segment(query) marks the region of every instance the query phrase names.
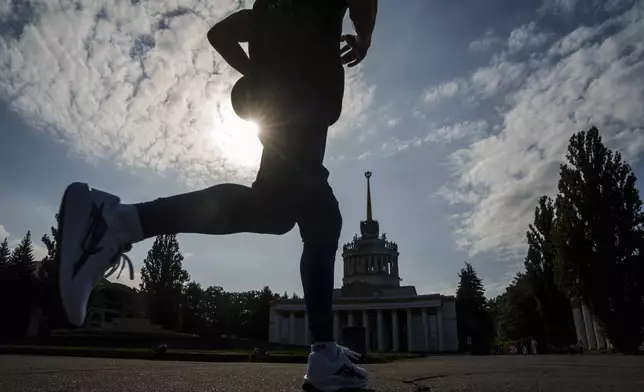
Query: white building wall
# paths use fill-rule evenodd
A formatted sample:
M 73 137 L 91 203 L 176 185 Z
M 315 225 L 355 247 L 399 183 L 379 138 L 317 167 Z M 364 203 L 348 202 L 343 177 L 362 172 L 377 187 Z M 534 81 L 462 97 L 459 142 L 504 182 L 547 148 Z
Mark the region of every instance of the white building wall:
M 269 313 L 269 342 L 273 342 L 277 341 L 277 326 L 278 318 L 277 314 L 275 310 L 271 309 Z
M 422 308 L 412 302 L 408 304 L 412 306 L 411 329 L 411 336 L 408 336 L 409 351 L 425 351 L 436 352 L 441 351 L 441 339 L 443 352 L 458 351 L 458 339 L 455 300 L 447 298 L 437 303 L 428 303 L 426 307 Z M 291 311 L 271 309 L 269 332 L 269 341 L 273 343 L 304 345 L 311 344 L 306 341 L 305 318 L 302 310 L 296 311 L 293 326 L 293 331 L 291 331 Z M 383 307 L 383 325 L 385 332 L 383 341 L 385 350 L 391 349 L 392 337 L 391 313 L 393 309 Z M 349 311 L 354 313 L 354 325 L 360 325 L 362 321 L 362 310 L 355 308 L 351 310 L 336 309 L 341 326 L 347 323 Z M 406 320 L 406 303 L 392 304 L 400 311 L 398 321 Z M 369 311 L 373 322 L 369 332 L 376 332 L 375 311 L 372 306 Z M 426 310 L 426 321 L 427 335 L 423 329 L 422 309 Z M 377 335 L 372 336 L 373 348 L 377 347 Z M 401 351 L 406 348 L 401 339 L 400 344 Z M 425 345 L 425 335 L 429 338 L 428 346 Z M 401 323 L 399 328 L 405 328 L 405 324 Z M 441 326 L 437 325 L 442 321 Z M 441 308 L 436 307 L 440 304 Z
M 420 313 L 416 314 L 417 313 L 412 313 L 412 332 L 413 336 L 411 340 L 411 346 L 410 351 L 424 351 L 424 333 L 423 329 L 422 316 Z
M 458 351 L 458 340 L 457 323 L 455 301 L 451 300 L 449 301 L 443 301 L 442 312 L 443 310 L 443 351 L 449 352 Z
M 302 314 L 296 314 L 295 321 L 295 339 L 294 344 L 297 345 L 306 345 L 305 340 L 305 333 L 304 328 L 305 322 L 304 315 Z
M 430 331 L 429 336 L 429 351 L 439 351 L 438 340 L 438 328 L 437 317 L 434 313 L 428 316 L 429 323 L 429 327 Z
M 452 319 L 448 320 L 444 320 L 443 323 L 444 326 L 443 331 L 443 351 L 449 352 L 453 352 L 458 351 L 459 346 L 458 339 L 457 328 L 457 324 L 456 319 Z

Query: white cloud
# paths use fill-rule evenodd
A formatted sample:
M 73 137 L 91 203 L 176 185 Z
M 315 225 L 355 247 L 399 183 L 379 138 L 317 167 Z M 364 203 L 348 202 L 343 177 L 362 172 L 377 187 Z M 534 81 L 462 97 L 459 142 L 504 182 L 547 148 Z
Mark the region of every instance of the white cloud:
M 46 257 L 48 253 L 47 248 L 42 245 L 38 242 L 33 242 L 33 252 L 35 260 L 39 261 Z
M 172 168 L 193 185 L 213 179 L 246 178 L 255 173 L 257 159 L 244 159 L 245 165 L 231 155 L 225 140 L 237 137 L 237 121 L 230 104 L 229 91 L 238 76 L 209 46 L 204 34 L 212 25 L 239 6 L 239 2 L 231 0 L 212 2 L 197 0 L 165 1 L 57 1 L 35 0 L 28 3 L 11 2 L 0 8 L 0 86 L 0 98 L 31 125 L 55 136 L 67 144 L 73 152 L 89 160 L 107 159 L 125 167 L 147 167 L 162 173 Z M 330 134 L 336 135 L 360 124 L 362 111 L 371 104 L 374 89 L 363 82 L 360 70 L 352 70 L 347 77 L 345 112 Z
M 346 84 L 343 103 L 342 115 L 338 122 L 331 127 L 329 132 L 330 136 L 338 136 L 340 132 L 350 129 L 359 129 L 364 125 L 367 120 L 366 112 L 373 102 L 376 86 L 368 86 L 364 80 L 361 70 L 362 65 L 355 69 L 347 69 L 345 74 Z
M 439 142 L 444 143 L 460 140 L 471 140 L 479 138 L 483 136 L 489 127 L 488 123 L 484 120 L 477 121 L 465 121 L 452 125 L 430 130 L 423 139 L 423 143 L 435 143 Z
M 423 93 L 423 100 L 428 103 L 433 103 L 442 99 L 447 98 L 451 98 L 455 96 L 461 91 L 466 87 L 461 80 L 455 80 L 454 81 L 450 81 L 428 89 Z
M 493 59 L 491 65 L 476 70 L 471 76 L 470 81 L 473 92 L 479 97 L 488 98 L 513 86 L 523 81 L 526 74 L 526 64 L 518 62 L 519 63 L 512 62 L 502 59 Z
M 500 37 L 496 36 L 491 30 L 488 30 L 482 38 L 472 41 L 469 46 L 470 51 L 477 52 L 485 52 L 493 48 L 497 44 L 503 41 Z
M 469 77 L 463 78 L 459 78 L 433 86 L 425 90 L 421 97 L 423 101 L 431 105 L 435 105 L 450 99 L 461 98 L 463 102 L 471 106 L 475 106 L 482 99 L 489 98 L 497 94 L 505 92 L 510 88 L 514 87 L 523 82 L 527 74 L 529 64 L 522 62 L 517 62 L 509 60 L 506 53 L 502 52 L 501 54 L 493 56 L 488 65 L 477 69 Z
M 562 13 L 571 13 L 577 6 L 580 0 L 544 0 L 541 9 L 542 12 L 549 12 L 557 14 Z
M 577 15 L 587 13 L 594 14 L 602 11 L 610 13 L 615 13 L 622 12 L 633 6 L 633 4 L 640 0 L 544 0 L 539 10 L 541 14 L 549 13 L 557 15 L 566 16 Z
M 558 41 L 550 47 L 549 52 L 550 55 L 567 55 L 577 50 L 586 44 L 592 39 L 597 37 L 601 32 L 601 28 L 593 28 L 586 26 L 581 26 Z
M 508 49 L 511 54 L 515 54 L 528 49 L 537 48 L 546 43 L 548 40 L 549 35 L 538 30 L 535 22 L 533 21 L 518 28 L 512 31 L 508 39 Z
M 487 252 L 519 254 L 524 247 L 524 236 L 539 195 L 556 193 L 559 165 L 563 160 L 569 137 L 575 132 L 595 125 L 600 128 L 608 145 L 623 152 L 628 160 L 634 160 L 644 152 L 644 76 L 644 45 L 640 39 L 644 34 L 644 3 L 640 2 L 631 9 L 610 22 L 619 26 L 611 35 L 605 36 L 597 43 L 565 37 L 549 49 L 558 48 L 567 40 L 578 42 L 569 46 L 562 57 L 543 56 L 522 63 L 526 74 L 507 101 L 508 105 L 502 112 L 502 130 L 477 141 L 451 155 L 450 160 L 454 170 L 454 181 L 440 192 L 444 197 L 457 202 L 464 202 L 472 208 L 459 217 L 456 233 L 458 243 L 468 250 L 471 256 Z M 585 36 L 593 36 L 596 32 L 590 31 Z
M 408 150 L 412 148 L 420 147 L 429 144 L 446 144 L 461 141 L 471 142 L 473 140 L 483 137 L 489 128 L 488 123 L 483 119 L 478 121 L 465 121 L 455 124 L 438 128 L 433 127 L 424 135 L 418 136 L 405 140 L 401 140 L 395 137 L 388 141 L 383 143 L 381 150 L 384 156 L 391 156 Z M 364 158 L 360 155 L 359 159 Z
M 542 46 L 550 39 L 551 34 L 540 30 L 534 22 L 530 22 L 512 31 L 507 41 L 507 51 L 502 51 L 492 56 L 488 65 L 477 69 L 468 78 L 459 78 L 433 86 L 425 90 L 422 95 L 423 102 L 434 104 L 444 100 L 461 97 L 470 105 L 476 106 L 479 100 L 489 98 L 497 94 L 506 92 L 510 88 L 516 87 L 524 81 L 530 67 L 535 65 L 528 62 L 516 61 L 511 60 L 510 57 L 524 51 L 533 50 Z M 478 50 L 485 46 L 484 42 L 498 40 L 488 31 L 484 37 L 470 44 L 470 49 Z M 559 42 L 560 52 L 573 45 L 573 42 Z
M 0 242 L 1 242 L 6 238 L 10 237 L 10 234 L 1 223 L 0 225 Z

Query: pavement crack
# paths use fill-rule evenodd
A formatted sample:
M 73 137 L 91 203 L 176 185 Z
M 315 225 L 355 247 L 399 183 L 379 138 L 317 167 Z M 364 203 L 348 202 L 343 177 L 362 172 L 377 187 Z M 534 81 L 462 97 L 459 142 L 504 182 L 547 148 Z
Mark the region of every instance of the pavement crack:
M 432 390 L 428 385 L 419 384 L 419 382 L 425 381 L 427 380 L 440 378 L 447 377 L 447 375 L 445 374 L 437 374 L 439 375 L 434 375 L 417 378 L 410 380 L 403 380 L 403 383 L 413 385 L 415 388 L 415 392 L 428 392 Z
M 447 377 L 449 375 L 443 374 L 437 374 L 439 375 L 434 375 L 417 378 L 410 380 L 404 380 L 403 383 L 413 384 L 418 382 L 427 380 L 431 379 Z

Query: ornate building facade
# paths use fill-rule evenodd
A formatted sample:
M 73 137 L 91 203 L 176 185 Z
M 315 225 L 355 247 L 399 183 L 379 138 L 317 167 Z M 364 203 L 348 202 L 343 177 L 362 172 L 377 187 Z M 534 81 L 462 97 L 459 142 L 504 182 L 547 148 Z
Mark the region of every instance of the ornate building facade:
M 334 289 L 334 337 L 342 344 L 342 330 L 346 327 L 363 327 L 365 331 L 365 344 L 368 351 L 379 352 L 391 351 L 402 352 L 444 352 L 457 351 L 458 345 L 455 297 L 436 294 L 418 295 L 414 286 L 401 286 L 398 245 L 387 239 L 386 234 L 380 234 L 379 222 L 373 219 L 370 186 L 371 172 L 367 172 L 367 209 L 366 220 L 360 223 L 360 235 L 356 234 L 350 242 L 344 245 L 342 254 L 344 271 L 341 289 Z M 269 342 L 296 345 L 311 344 L 308 328 L 308 317 L 303 299 L 280 299 L 271 304 L 269 335 Z

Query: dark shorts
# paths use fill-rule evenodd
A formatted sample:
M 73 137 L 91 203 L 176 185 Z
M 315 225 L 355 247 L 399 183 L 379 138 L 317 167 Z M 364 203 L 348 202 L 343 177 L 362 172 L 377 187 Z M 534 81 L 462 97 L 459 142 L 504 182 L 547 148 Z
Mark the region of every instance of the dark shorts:
M 252 211 L 263 215 L 262 221 L 270 222 L 278 233 L 287 231 L 298 223 L 304 241 L 321 240 L 338 243 L 342 221 L 337 201 L 328 182 L 329 173 L 323 164 L 327 127 L 302 126 L 292 127 L 285 131 L 266 131 L 261 136 L 264 150 L 256 179 L 252 186 L 261 205 Z

